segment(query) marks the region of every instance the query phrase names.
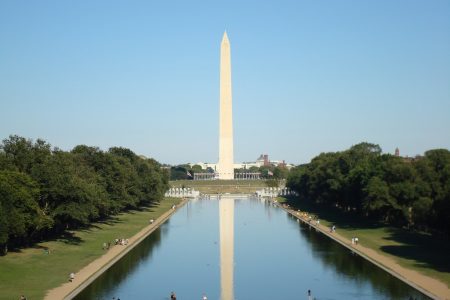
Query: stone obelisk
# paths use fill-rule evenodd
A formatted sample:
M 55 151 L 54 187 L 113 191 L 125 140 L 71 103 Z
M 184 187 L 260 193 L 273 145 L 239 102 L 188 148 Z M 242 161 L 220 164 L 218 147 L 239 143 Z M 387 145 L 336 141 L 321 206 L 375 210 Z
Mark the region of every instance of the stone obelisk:
M 233 148 L 233 137 L 232 114 L 232 95 L 231 72 L 231 62 L 230 45 L 227 34 L 225 31 L 221 44 L 220 67 L 220 109 L 219 158 L 217 170 L 219 179 L 225 179 L 227 180 L 234 179 Z

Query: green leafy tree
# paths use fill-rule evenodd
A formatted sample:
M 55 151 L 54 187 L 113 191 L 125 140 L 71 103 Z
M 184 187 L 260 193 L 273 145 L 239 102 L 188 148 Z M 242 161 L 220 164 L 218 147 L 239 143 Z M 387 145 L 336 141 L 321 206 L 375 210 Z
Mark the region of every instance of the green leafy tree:
M 36 231 L 41 230 L 51 225 L 51 220 L 44 215 L 38 204 L 39 192 L 38 185 L 27 175 L 23 173 L 14 171 L 0 171 L 0 224 L 2 224 L 2 229 L 0 232 L 0 245 L 4 253 L 8 243 L 15 245 L 28 242 Z
M 187 176 L 188 168 L 187 169 L 186 166 L 179 165 L 181 166 L 176 166 L 171 168 L 170 171 L 170 180 L 185 180 L 190 179 L 188 175 Z
M 206 172 L 205 169 L 204 171 L 200 165 L 193 165 L 191 169 L 190 168 L 192 174 L 193 173 L 199 173 Z

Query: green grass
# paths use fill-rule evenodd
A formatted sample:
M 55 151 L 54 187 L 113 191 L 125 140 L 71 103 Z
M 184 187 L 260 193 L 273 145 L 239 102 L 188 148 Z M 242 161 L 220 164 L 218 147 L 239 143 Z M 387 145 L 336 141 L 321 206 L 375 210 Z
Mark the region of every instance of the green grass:
M 251 194 L 267 186 L 265 180 L 194 180 L 179 180 L 175 181 L 170 181 L 170 187 L 189 187 L 201 192 L 202 193 L 214 194 L 221 193 Z
M 47 241 L 37 244 L 30 248 L 23 249 L 13 252 L 9 252 L 6 256 L 0 257 L 0 299 L 18 299 L 21 294 L 26 295 L 28 299 L 42 299 L 48 290 L 67 282 L 69 273 L 77 271 L 105 253 L 101 246 L 105 242 L 112 241 L 116 238 L 129 238 L 149 224 L 149 219 L 155 219 L 170 209 L 173 204 L 178 204 L 181 200 L 172 198 L 161 201 L 158 205 L 138 211 L 131 211 L 114 216 L 103 222 L 96 223 L 86 229 L 67 232 L 55 240 Z M 50 254 L 45 254 L 44 248 L 50 248 Z
M 335 209 L 327 208 L 308 202 L 301 201 L 291 198 L 288 199 L 279 197 L 278 199 L 280 203 L 287 203 L 294 208 L 311 213 L 319 217 L 321 225 L 330 226 L 335 225 L 339 234 L 349 239 L 353 237 L 358 237 L 359 243 L 393 259 L 402 266 L 419 272 L 439 280 L 450 286 L 450 261 L 448 253 L 450 253 L 450 245 L 449 241 L 442 237 L 438 238 L 428 234 L 409 231 L 405 229 L 392 227 L 375 222 L 371 222 L 364 218 L 359 218 Z

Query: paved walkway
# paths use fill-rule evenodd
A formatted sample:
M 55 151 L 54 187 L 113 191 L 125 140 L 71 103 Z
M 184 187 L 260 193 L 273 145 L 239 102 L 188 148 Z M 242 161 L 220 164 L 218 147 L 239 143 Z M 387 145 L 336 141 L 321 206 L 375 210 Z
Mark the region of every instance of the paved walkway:
M 446 284 L 440 281 L 422 274 L 418 272 L 401 266 L 391 258 L 381 254 L 372 249 L 365 247 L 359 243 L 357 245 L 353 245 L 351 241 L 335 232 L 331 233 L 330 228 L 323 225 L 316 225 L 314 220 L 309 223 L 309 218 L 304 216 L 301 212 L 294 210 L 287 206 L 277 203 L 277 205 L 306 224 L 310 225 L 329 237 L 333 239 L 386 271 L 432 298 L 450 300 L 450 290 Z
M 175 209 L 171 209 L 162 215 L 151 224 L 147 226 L 129 239 L 128 245 L 114 245 L 102 256 L 89 264 L 76 273 L 73 282 L 68 282 L 58 287 L 48 291 L 45 300 L 65 299 L 71 299 L 74 297 L 105 271 L 137 245 L 145 238 L 161 225 L 179 208 L 185 204 L 188 200 L 183 200 Z

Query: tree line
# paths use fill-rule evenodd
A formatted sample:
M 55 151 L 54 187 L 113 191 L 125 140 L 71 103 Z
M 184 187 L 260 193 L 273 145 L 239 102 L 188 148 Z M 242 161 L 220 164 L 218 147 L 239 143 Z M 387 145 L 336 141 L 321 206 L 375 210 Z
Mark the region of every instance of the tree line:
M 344 212 L 361 216 L 396 226 L 406 226 L 414 229 L 436 233 L 441 233 L 450 237 L 450 151 L 443 149 L 427 150 L 423 156 L 412 158 L 405 158 L 383 153 L 378 145 L 367 143 L 360 143 L 347 150 L 340 152 L 323 153 L 312 159 L 310 163 L 298 166 L 292 169 L 287 180 L 287 186 L 298 192 L 302 201 L 313 201 L 320 204 L 336 207 Z
M 75 147 L 70 151 L 63 151 L 40 139 L 34 141 L 12 134 L 0 144 L 0 253 L 6 254 L 8 248 L 26 246 L 50 236 L 58 235 L 66 229 L 78 228 L 128 209 L 136 209 L 160 201 L 168 187 L 168 174 L 157 161 L 139 156 L 127 148 L 113 147 L 107 151 L 103 151 L 96 147 L 81 145 Z

